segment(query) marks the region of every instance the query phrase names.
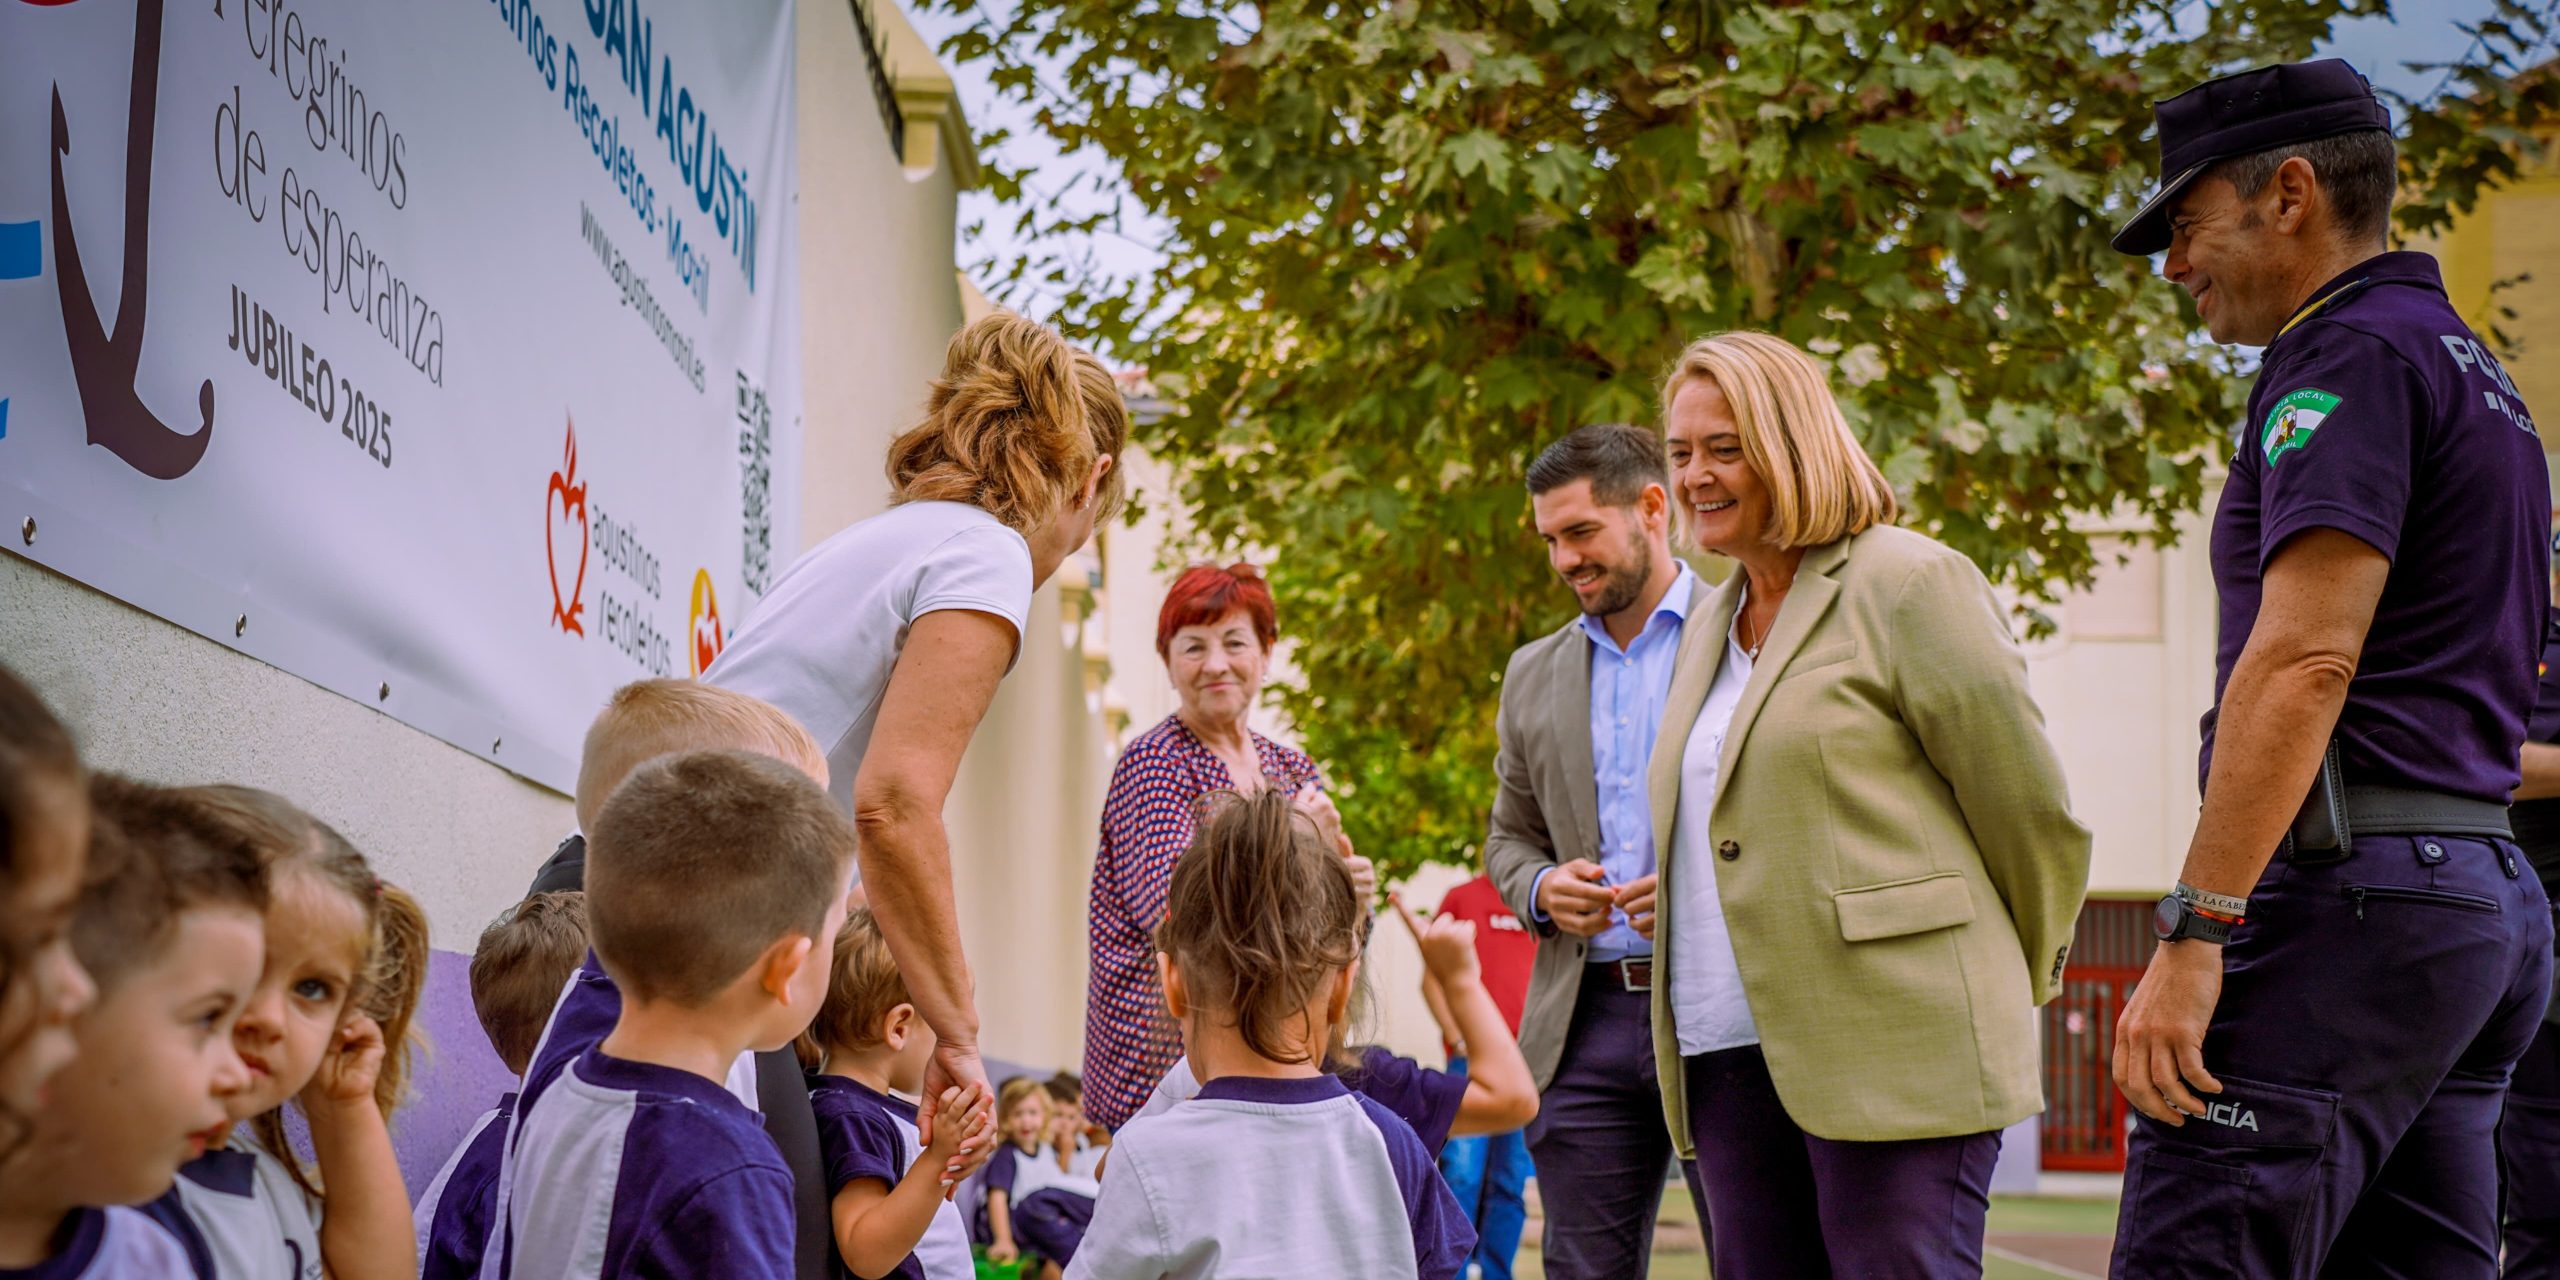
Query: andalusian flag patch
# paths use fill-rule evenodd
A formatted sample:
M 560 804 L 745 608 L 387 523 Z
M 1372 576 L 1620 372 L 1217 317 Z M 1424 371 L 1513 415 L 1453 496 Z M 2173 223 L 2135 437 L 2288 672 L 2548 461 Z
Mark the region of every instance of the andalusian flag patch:
M 2262 428 L 2262 449 L 2267 463 L 2271 468 L 2287 453 L 2307 447 L 2319 426 L 2341 401 L 2341 397 L 2313 388 L 2306 388 L 2284 395 L 2272 408 Z

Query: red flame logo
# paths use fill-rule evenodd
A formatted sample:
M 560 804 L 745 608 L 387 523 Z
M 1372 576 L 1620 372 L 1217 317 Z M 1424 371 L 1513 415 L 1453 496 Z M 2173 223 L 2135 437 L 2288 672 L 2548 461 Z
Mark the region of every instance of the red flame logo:
M 546 494 L 546 557 L 554 600 L 550 621 L 565 633 L 582 636 L 583 580 L 590 544 L 585 484 L 576 479 L 577 450 L 573 419 L 569 420 L 562 468 L 551 474 Z M 559 570 L 562 560 L 555 549 L 558 536 L 567 528 L 574 511 L 578 551 L 574 577 L 564 594 Z

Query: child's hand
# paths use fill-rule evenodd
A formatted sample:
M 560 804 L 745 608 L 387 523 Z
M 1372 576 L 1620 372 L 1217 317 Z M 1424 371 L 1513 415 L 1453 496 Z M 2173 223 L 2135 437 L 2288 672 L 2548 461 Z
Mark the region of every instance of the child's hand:
M 1398 894 L 1390 894 L 1391 903 L 1416 941 L 1427 970 L 1447 988 L 1478 984 L 1481 980 L 1480 963 L 1474 944 L 1475 930 L 1473 922 L 1439 914 L 1426 922 L 1417 919 Z
M 337 1028 L 315 1074 L 301 1093 L 306 1115 L 334 1107 L 373 1103 L 376 1083 L 387 1052 L 380 1028 L 370 1017 L 355 1013 Z
M 1010 1242 L 1001 1242 L 988 1246 L 986 1253 L 989 1261 L 1000 1265 L 1012 1263 L 1020 1257 L 1019 1249 Z
M 942 1167 L 941 1183 L 945 1197 L 992 1156 L 996 1144 L 987 1140 L 993 1125 L 991 1109 L 982 1104 L 983 1089 L 976 1086 L 946 1089 L 936 1104 L 919 1108 L 920 1141 L 925 1145 L 920 1160 L 938 1163 Z
M 971 1123 L 971 1089 L 950 1088 L 930 1107 L 924 1128 L 926 1139 L 924 1158 L 948 1167 L 959 1157 L 964 1141 L 977 1130 Z

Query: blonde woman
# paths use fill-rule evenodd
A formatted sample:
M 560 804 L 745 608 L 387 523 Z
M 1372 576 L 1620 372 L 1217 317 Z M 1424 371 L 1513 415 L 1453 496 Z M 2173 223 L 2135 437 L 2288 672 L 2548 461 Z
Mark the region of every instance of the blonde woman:
M 1719 1280 L 1803 1280 L 1831 1276 L 1979 1277 L 1990 1177 L 2003 1128 L 2041 1109 L 2035 1006 L 2053 995 L 2087 879 L 2089 836 L 2069 811 L 2059 764 L 2028 691 L 2023 661 L 1983 575 L 1962 555 L 1894 524 L 1896 498 L 1843 419 L 1819 364 L 1765 333 L 1725 333 L 1690 345 L 1661 393 L 1675 503 L 1689 541 L 1736 564 L 1685 635 L 1649 776 L 1658 862 L 1653 1039 L 1667 1117 L 1682 1155 L 1695 1154 L 1714 1226 L 1712 1268 Z
M 1125 404 L 1105 368 L 1042 324 L 1001 310 L 966 326 L 951 342 L 921 423 L 895 439 L 887 452 L 893 507 L 845 529 L 799 557 L 749 617 L 704 679 L 764 699 L 800 720 L 826 751 L 831 791 L 849 808 L 860 831 L 860 882 L 920 1013 L 938 1037 L 925 1094 L 976 1084 L 992 1099 L 980 1060 L 974 986 L 957 925 L 943 807 L 965 749 L 1014 661 L 1034 592 L 1122 501 L 1122 480 L 1114 465 L 1128 435 Z

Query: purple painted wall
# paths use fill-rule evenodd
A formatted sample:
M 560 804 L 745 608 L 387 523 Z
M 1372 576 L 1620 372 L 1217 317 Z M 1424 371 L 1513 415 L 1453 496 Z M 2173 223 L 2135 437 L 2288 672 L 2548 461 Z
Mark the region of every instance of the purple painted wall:
M 433 953 L 419 1020 L 428 1044 L 411 1078 L 411 1099 L 394 1117 L 393 1138 L 404 1179 L 414 1203 L 479 1116 L 495 1106 L 501 1095 L 515 1087 L 516 1077 L 496 1056 L 479 1024 L 468 991 L 469 956 L 439 950 Z

